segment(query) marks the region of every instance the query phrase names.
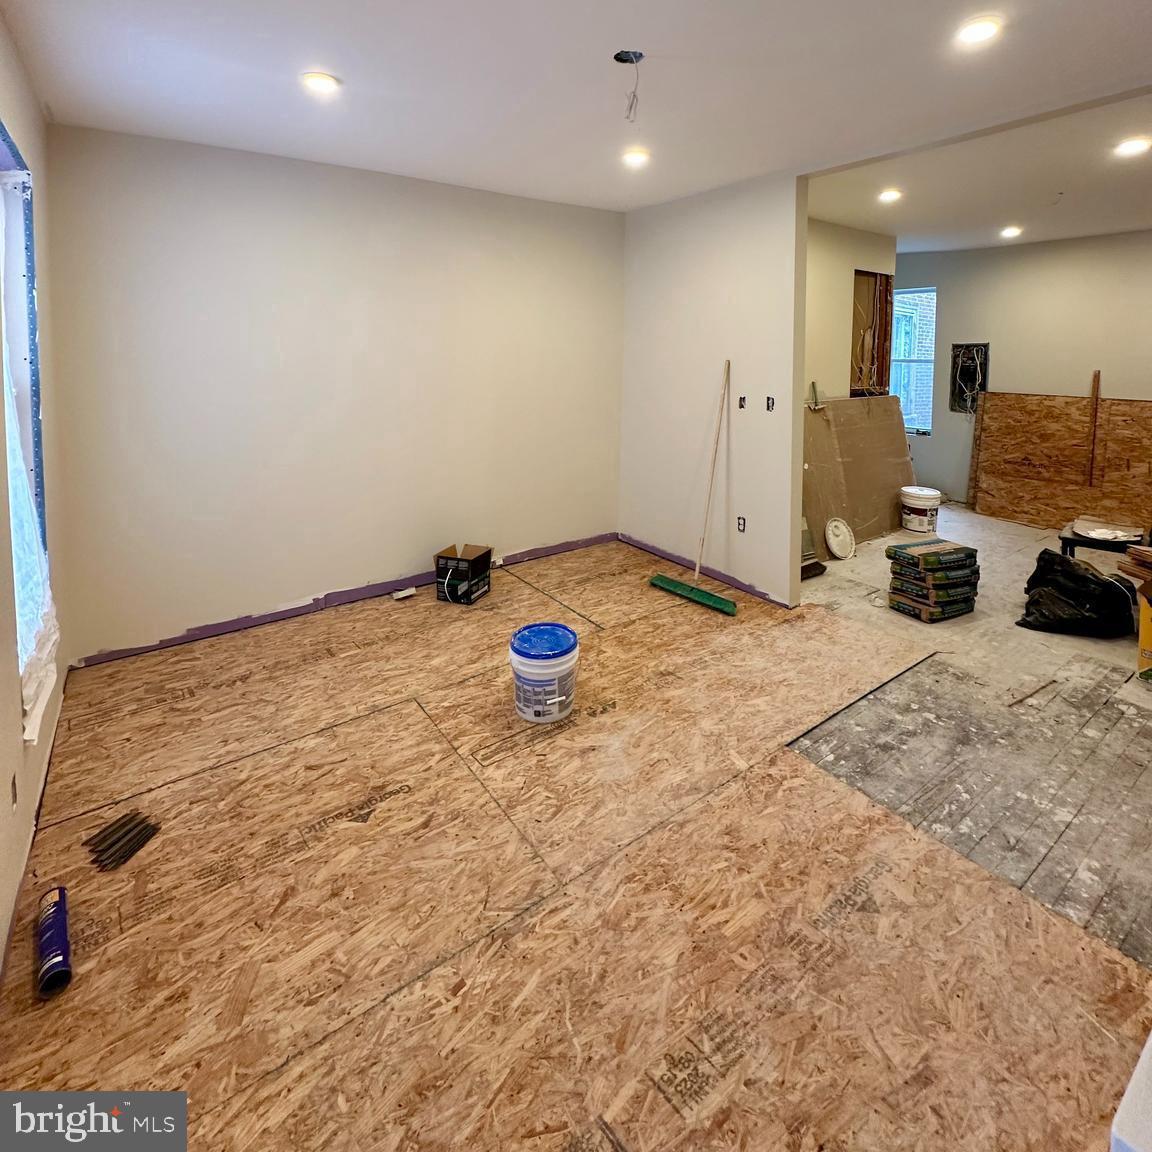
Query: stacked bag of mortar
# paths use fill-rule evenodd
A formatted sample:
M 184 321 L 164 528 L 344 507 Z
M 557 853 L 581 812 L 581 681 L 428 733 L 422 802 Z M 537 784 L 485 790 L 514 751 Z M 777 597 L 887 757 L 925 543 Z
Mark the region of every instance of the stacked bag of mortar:
M 891 579 L 889 595 L 889 608 L 922 621 L 933 623 L 967 614 L 974 610 L 979 578 L 976 549 L 935 538 L 922 541 L 891 545 L 884 553 L 891 562 Z

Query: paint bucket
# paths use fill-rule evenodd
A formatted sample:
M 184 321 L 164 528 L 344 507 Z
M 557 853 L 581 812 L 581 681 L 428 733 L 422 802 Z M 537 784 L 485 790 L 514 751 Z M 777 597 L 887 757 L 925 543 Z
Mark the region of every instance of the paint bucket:
M 36 929 L 37 991 L 40 998 L 47 999 L 65 988 L 71 982 L 72 974 L 68 928 L 67 896 L 64 886 L 49 889 L 40 899 Z
M 905 486 L 900 489 L 902 524 L 904 529 L 924 533 L 936 533 L 938 510 L 942 500 L 941 491 L 932 488 L 916 486 Z
M 547 723 L 565 719 L 572 709 L 579 653 L 578 633 L 563 624 L 544 622 L 524 626 L 513 634 L 509 647 L 509 659 L 514 673 L 516 710 L 523 720 L 538 723 Z

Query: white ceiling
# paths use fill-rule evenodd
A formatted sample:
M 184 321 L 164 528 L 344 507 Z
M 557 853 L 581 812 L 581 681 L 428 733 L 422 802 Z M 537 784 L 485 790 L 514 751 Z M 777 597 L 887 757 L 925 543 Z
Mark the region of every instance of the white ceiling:
M 1004 0 L 1004 35 L 982 51 L 959 51 L 951 38 L 961 21 L 984 10 L 979 0 L 885 0 L 877 5 L 837 0 L 324 0 L 0 0 L 40 94 L 58 122 L 200 142 L 391 172 L 552 200 L 621 209 L 667 200 L 769 171 L 811 171 L 926 144 L 1152 83 L 1152 2 L 1141 0 Z M 622 114 L 631 71 L 610 58 L 621 47 L 645 50 L 638 124 L 626 125 Z M 296 75 L 307 68 L 331 71 L 347 82 L 338 100 L 321 104 L 300 89 Z M 626 172 L 617 159 L 623 146 L 637 140 L 652 149 L 652 164 L 642 173 Z
M 1129 159 L 1115 157 L 1111 148 L 1126 137 L 1152 136 L 1152 95 L 1046 120 L 961 142 L 813 178 L 809 183 L 809 215 L 832 222 L 897 236 L 900 252 L 961 249 L 1003 245 L 999 229 L 1014 224 L 1025 230 L 1013 244 L 1152 228 L 1152 153 Z M 890 186 L 901 189 L 905 196 L 895 204 L 879 204 L 877 194 Z

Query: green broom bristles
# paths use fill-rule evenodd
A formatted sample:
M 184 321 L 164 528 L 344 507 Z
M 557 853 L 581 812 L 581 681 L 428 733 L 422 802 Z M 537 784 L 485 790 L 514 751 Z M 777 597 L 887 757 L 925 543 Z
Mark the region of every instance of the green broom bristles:
M 650 584 L 657 587 L 723 613 L 734 616 L 737 612 L 737 606 L 734 601 L 702 589 L 695 585 L 675 580 L 666 576 L 658 574 L 651 577 Z

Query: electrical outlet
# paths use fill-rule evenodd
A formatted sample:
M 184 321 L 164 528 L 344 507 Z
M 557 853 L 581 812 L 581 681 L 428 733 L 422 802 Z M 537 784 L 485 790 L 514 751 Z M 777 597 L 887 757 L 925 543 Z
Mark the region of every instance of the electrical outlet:
M 774 411 L 775 405 L 775 399 L 771 396 L 766 396 L 766 410 L 770 412 Z
M 740 396 L 738 399 L 738 409 L 746 409 L 747 396 Z
M 737 519 L 737 529 L 739 533 L 744 533 L 746 529 L 746 518 L 740 515 Z

